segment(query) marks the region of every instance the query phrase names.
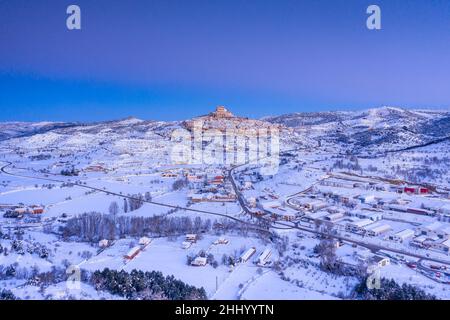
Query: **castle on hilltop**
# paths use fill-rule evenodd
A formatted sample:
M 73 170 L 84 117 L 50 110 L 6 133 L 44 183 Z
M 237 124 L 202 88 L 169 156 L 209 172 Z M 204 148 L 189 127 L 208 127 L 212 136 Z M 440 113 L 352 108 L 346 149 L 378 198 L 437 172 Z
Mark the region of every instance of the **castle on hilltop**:
M 213 118 L 220 119 L 234 118 L 234 115 L 223 106 L 217 106 L 215 111 L 210 113 L 209 116 Z
M 215 111 L 209 113 L 205 115 L 193 118 L 193 119 L 184 121 L 182 125 L 187 129 L 191 131 L 196 125 L 200 125 L 203 131 L 210 129 L 214 129 L 225 132 L 227 130 L 234 130 L 235 132 L 245 134 L 249 129 L 264 128 L 278 128 L 280 125 L 273 124 L 266 122 L 258 120 L 254 120 L 243 117 L 236 116 L 225 107 L 223 106 L 217 106 Z

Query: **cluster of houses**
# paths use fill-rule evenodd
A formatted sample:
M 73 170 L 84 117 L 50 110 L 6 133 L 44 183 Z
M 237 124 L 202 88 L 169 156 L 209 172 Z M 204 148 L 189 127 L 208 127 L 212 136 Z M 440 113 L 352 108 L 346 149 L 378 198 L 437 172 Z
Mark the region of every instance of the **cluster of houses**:
M 187 234 L 185 237 L 185 241 L 183 241 L 181 246 L 183 249 L 187 249 L 191 247 L 193 243 L 195 243 L 197 240 L 197 234 Z
M 192 202 L 196 203 L 203 202 L 236 202 L 237 197 L 231 184 L 231 182 L 227 181 L 222 173 L 220 174 L 215 172 L 210 175 L 206 174 L 198 183 L 192 184 L 192 191 L 187 198 Z
M 109 170 L 105 167 L 105 164 L 101 163 L 102 164 L 98 164 L 90 165 L 88 166 L 83 169 L 84 172 L 91 172 L 95 173 L 100 172 L 105 173 Z
M 373 181 L 361 180 L 354 177 L 352 179 L 346 178 L 331 178 L 325 179 L 320 182 L 320 185 L 324 186 L 328 186 L 342 188 L 352 189 L 356 188 L 368 190 L 381 191 L 389 191 L 398 193 L 415 194 L 423 195 L 428 194 L 431 192 L 430 188 L 423 186 L 392 185 L 388 187 L 384 184 L 377 182 Z
M 237 197 L 236 196 L 234 192 L 230 190 L 231 191 L 225 192 L 218 192 L 214 193 L 212 192 L 208 192 L 198 191 L 189 195 L 189 200 L 194 203 L 205 202 L 235 202 Z
M 268 215 L 274 220 L 293 221 L 299 216 L 299 212 L 287 206 L 283 203 L 277 200 L 271 201 L 258 201 L 256 207 L 256 208 L 260 210 L 260 215 Z
M 45 211 L 45 207 L 40 205 L 19 206 L 15 205 L 6 205 L 1 208 L 5 210 L 5 212 L 4 217 L 9 218 L 21 218 L 25 216 L 23 215 L 28 215 L 32 217 L 40 217 Z
M 423 248 L 438 250 L 448 254 L 450 253 L 450 225 L 436 221 L 427 225 L 420 226 L 417 230 L 418 234 L 418 237 L 414 238 L 411 244 Z
M 161 176 L 165 178 L 185 178 L 189 184 L 191 191 L 187 199 L 194 203 L 205 202 L 235 202 L 237 198 L 230 182 L 225 179 L 225 176 L 222 170 L 207 169 L 198 173 L 196 169 L 192 168 L 177 169 L 167 169 L 161 172 Z
M 197 240 L 197 235 L 195 234 L 187 234 L 185 240 L 182 244 L 182 248 L 187 249 Z M 208 262 L 206 257 L 204 256 L 197 256 L 196 258 L 192 260 L 191 265 L 192 266 L 206 266 L 207 262 Z M 225 245 L 229 243 L 229 242 L 230 241 L 225 238 L 222 237 L 213 242 L 213 245 Z

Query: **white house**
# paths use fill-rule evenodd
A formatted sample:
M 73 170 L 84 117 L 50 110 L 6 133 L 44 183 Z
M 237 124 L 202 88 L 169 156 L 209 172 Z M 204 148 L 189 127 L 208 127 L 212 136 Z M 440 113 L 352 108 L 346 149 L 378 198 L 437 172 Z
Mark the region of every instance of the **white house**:
M 390 264 L 390 259 L 386 257 L 375 255 L 370 259 L 369 264 L 367 270 L 368 273 L 372 273 L 375 270 L 381 268 Z
M 146 237 L 141 237 L 139 241 L 139 245 L 144 246 L 146 246 L 150 244 L 151 240 L 150 238 Z
M 192 242 L 196 242 L 197 240 L 197 234 L 186 234 L 185 239 L 187 241 Z
M 103 239 L 99 241 L 99 244 L 98 244 L 100 248 L 105 248 L 109 246 L 109 241 L 107 239 Z
M 183 249 L 187 249 L 191 247 L 192 243 L 192 242 L 187 241 L 183 241 L 181 247 Z
M 192 266 L 205 266 L 207 263 L 207 258 L 205 257 L 196 257 L 191 263 Z

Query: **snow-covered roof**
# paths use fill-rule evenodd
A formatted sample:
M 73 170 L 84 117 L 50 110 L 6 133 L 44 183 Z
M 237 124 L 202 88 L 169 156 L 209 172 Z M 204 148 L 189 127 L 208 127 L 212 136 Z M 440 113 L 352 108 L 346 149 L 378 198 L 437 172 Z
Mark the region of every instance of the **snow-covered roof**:
M 435 221 L 437 222 L 434 222 L 425 226 L 423 227 L 428 230 L 433 231 L 440 229 L 442 227 L 442 223 Z
M 332 219 L 336 219 L 340 218 L 344 216 L 342 213 L 335 213 L 327 215 L 327 218 Z
M 373 223 L 373 221 L 369 219 L 362 219 L 360 220 L 356 220 L 350 223 L 350 225 L 358 227 L 364 227 Z
M 367 227 L 366 230 L 372 231 L 376 233 L 379 233 L 387 231 L 392 229 L 390 225 L 386 224 L 381 224 L 375 225 L 375 224 Z
M 404 229 L 406 230 L 402 230 L 394 235 L 400 238 L 405 238 L 409 237 L 414 236 L 415 233 L 414 232 L 412 229 Z
M 445 234 L 450 235 L 450 225 L 443 227 L 439 230 L 440 232 Z
M 207 260 L 207 258 L 205 257 L 199 257 L 201 256 L 197 257 L 194 259 L 194 263 L 201 264 L 206 264 Z
M 140 246 L 136 246 L 134 247 L 128 251 L 127 256 L 131 257 L 132 256 L 137 252 L 140 251 L 141 247 Z

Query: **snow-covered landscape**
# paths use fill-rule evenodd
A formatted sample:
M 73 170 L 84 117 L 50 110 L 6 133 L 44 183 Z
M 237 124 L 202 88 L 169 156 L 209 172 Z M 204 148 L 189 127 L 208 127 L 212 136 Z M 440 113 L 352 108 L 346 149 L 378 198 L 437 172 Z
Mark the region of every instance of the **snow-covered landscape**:
M 384 107 L 361 111 L 300 113 L 272 116 L 256 120 L 241 118 L 221 106 L 204 116 L 184 121 L 163 122 L 131 118 L 97 123 L 0 123 L 0 291 L 3 298 L 34 299 L 203 299 L 248 300 L 260 299 L 291 300 L 414 298 L 421 299 L 450 299 L 450 111 L 414 110 L 392 107 Z M 233 161 L 235 155 L 252 149 L 249 133 L 254 128 L 277 131 L 279 143 L 275 173 L 263 173 L 264 161 Z M 217 162 L 173 160 L 181 142 L 174 133 L 179 131 L 195 136 L 196 121 L 200 121 L 203 138 L 198 151 L 192 139 L 192 151 L 213 153 Z M 223 138 L 231 129 L 237 140 Z M 192 160 L 190 139 L 185 151 Z M 238 139 L 244 141 L 239 152 Z

